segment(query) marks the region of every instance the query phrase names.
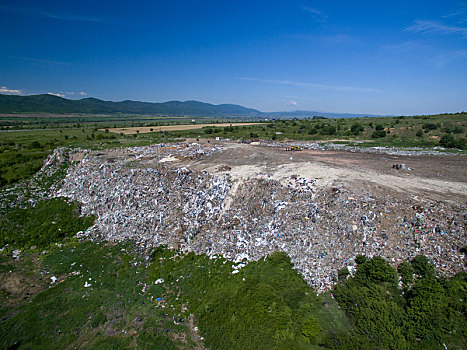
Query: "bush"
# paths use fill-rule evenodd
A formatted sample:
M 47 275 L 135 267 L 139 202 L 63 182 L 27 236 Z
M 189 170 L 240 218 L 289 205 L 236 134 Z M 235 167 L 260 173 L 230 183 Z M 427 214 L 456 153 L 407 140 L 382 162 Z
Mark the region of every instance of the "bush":
M 377 130 L 373 132 L 371 137 L 373 138 L 373 139 L 386 137 L 386 133 L 383 128 L 383 130 Z
M 445 341 L 449 348 L 466 348 L 462 345 L 454 346 L 458 344 L 464 344 L 465 325 L 465 302 L 467 286 L 467 274 L 462 272 L 453 278 L 436 278 L 433 267 L 425 256 L 418 255 L 410 262 L 404 262 L 399 265 L 398 270 L 403 286 L 402 291 L 397 288 L 397 273 L 385 260 L 380 257 L 367 258 L 363 256 L 356 256 L 357 268 L 355 275 L 336 285 L 333 292 L 339 304 L 347 313 L 355 325 L 355 333 L 362 336 L 361 340 L 371 349 L 425 349 L 437 348 Z M 342 349 L 342 347 L 326 344 L 327 348 Z M 364 348 L 363 345 L 346 347 L 345 349 Z M 325 343 L 334 340 L 324 338 Z M 415 273 L 418 279 L 413 279 Z
M 358 135 L 365 130 L 364 129 L 364 128 L 360 123 L 356 122 L 357 123 L 353 123 L 351 127 L 351 132 L 356 135 Z
M 433 123 L 426 123 L 422 125 L 422 128 L 425 129 L 426 132 L 432 130 L 436 130 L 438 127 L 438 125 Z
M 323 135 L 335 135 L 337 130 L 336 131 L 336 127 L 332 125 L 327 125 L 323 127 L 322 127 L 320 131 L 320 134 Z
M 315 317 L 311 316 L 303 323 L 302 330 L 301 330 L 303 338 L 304 343 L 309 343 L 316 344 L 318 341 L 321 330 L 319 326 L 318 322 Z
M 428 259 L 426 256 L 422 255 L 418 255 L 413 259 L 412 259 L 410 263 L 413 268 L 413 272 L 417 274 L 419 276 L 424 278 L 427 277 L 434 277 L 434 269 L 433 265 L 430 264 Z
M 70 204 L 63 199 L 57 199 L 43 200 L 37 203 L 36 206 L 23 209 L 17 208 L 8 210 L 0 219 L 0 248 L 8 243 L 11 248 L 21 248 L 31 246 L 44 247 L 68 237 L 72 236 L 79 231 L 83 231 L 93 224 L 94 217 L 80 217 L 80 212 L 79 207 L 76 203 Z
M 460 138 L 458 139 L 454 138 L 454 136 L 450 134 L 447 134 L 442 136 L 439 142 L 440 145 L 446 148 L 451 148 L 466 149 L 467 147 L 467 142 L 466 138 Z
M 34 141 L 27 147 L 30 149 L 38 149 L 42 147 L 41 145 L 38 141 Z
M 375 130 L 378 131 L 383 131 L 384 129 L 383 125 L 382 124 L 378 124 L 377 126 L 376 124 Z

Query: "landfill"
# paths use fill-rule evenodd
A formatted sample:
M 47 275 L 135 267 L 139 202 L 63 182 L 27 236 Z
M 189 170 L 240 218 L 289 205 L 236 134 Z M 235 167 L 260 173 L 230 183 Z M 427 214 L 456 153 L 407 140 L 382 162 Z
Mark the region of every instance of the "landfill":
M 297 270 L 309 284 L 319 292 L 329 290 L 337 280 L 337 271 L 345 267 L 354 271 L 356 255 L 381 256 L 395 266 L 420 254 L 426 255 L 439 271 L 448 275 L 465 270 L 465 231 L 466 217 L 465 202 L 436 201 L 423 197 L 415 201 L 412 196 L 390 191 L 366 191 L 354 188 L 350 182 L 341 181 L 318 186 L 319 179 L 284 172 L 284 168 L 280 166 L 270 171 L 261 171 L 252 164 L 253 170 L 243 177 L 237 176 L 235 165 L 220 164 L 215 168 L 202 165 L 214 156 L 220 156 L 229 148 L 222 144 L 184 143 L 158 145 L 101 151 L 75 150 L 69 154 L 74 162 L 53 197 L 68 197 L 81 203 L 82 215 L 96 215 L 95 224 L 80 235 L 92 239 L 103 239 L 112 241 L 133 240 L 142 251 L 149 251 L 152 247 L 163 245 L 186 252 L 191 251 L 213 257 L 222 255 L 236 263 L 234 273 L 250 261 L 261 259 L 277 250 L 286 252 Z

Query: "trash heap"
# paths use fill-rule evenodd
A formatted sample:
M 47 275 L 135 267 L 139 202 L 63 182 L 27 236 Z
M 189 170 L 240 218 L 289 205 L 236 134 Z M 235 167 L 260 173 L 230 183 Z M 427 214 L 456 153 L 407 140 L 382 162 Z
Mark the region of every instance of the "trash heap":
M 48 156 L 40 170 L 34 176 L 34 177 L 5 188 L 0 188 L 0 212 L 5 209 L 14 207 L 23 208 L 36 204 L 38 200 L 48 197 L 57 190 L 57 186 L 61 176 L 64 172 L 69 162 L 70 154 L 77 152 L 89 152 L 78 149 L 70 150 L 64 147 L 60 147 L 55 149 L 53 153 Z
M 163 244 L 177 247 L 196 238 L 207 223 L 215 222 L 222 209 L 224 200 L 230 188 L 228 176 L 220 177 L 211 176 L 206 173 L 195 173 L 186 168 L 172 170 L 165 168 L 131 168 L 117 161 L 103 163 L 99 157 L 88 156 L 66 176 L 62 187 L 55 195 L 69 197 L 83 203 L 83 214 L 88 215 L 93 214 L 97 216 L 96 224 L 91 228 L 89 235 L 102 234 L 105 239 L 112 240 L 134 239 L 144 244 L 157 245 Z
M 433 155 L 445 155 L 446 149 L 438 146 L 427 149 L 418 147 L 412 147 L 403 149 L 395 147 L 376 146 L 372 147 L 359 147 L 351 144 L 345 144 L 333 143 L 332 141 L 319 143 L 313 142 L 288 141 L 284 142 L 272 141 L 261 141 L 261 144 L 271 147 L 283 147 L 286 145 L 291 145 L 298 146 L 302 149 L 313 150 L 319 150 L 323 151 L 327 150 L 346 151 L 362 153 L 381 154 L 400 156 L 410 156 Z
M 314 180 L 292 175 L 280 181 L 267 174 L 241 180 L 226 174 L 214 174 L 191 170 L 189 164 L 177 166 L 176 161 L 160 162 L 168 157 L 179 159 L 193 159 L 221 151 L 221 146 L 191 145 L 154 146 L 128 149 L 114 154 L 110 151 L 104 154 L 93 152 L 87 153 L 83 160 L 71 167 L 56 196 L 67 196 L 82 203 L 82 214 L 96 214 L 96 223 L 83 234 L 89 237 L 117 241 L 131 238 L 144 250 L 161 244 L 178 249 L 215 256 L 221 255 L 238 263 L 259 259 L 276 250 L 285 251 L 308 283 L 319 291 L 328 290 L 335 282 L 338 270 L 347 266 L 352 272 L 355 256 L 361 254 L 369 256 L 379 255 L 396 265 L 419 254 L 425 254 L 441 272 L 452 274 L 464 269 L 464 256 L 466 211 L 464 205 L 418 201 L 415 206 L 409 197 L 355 192 L 341 184 L 325 188 L 316 188 Z

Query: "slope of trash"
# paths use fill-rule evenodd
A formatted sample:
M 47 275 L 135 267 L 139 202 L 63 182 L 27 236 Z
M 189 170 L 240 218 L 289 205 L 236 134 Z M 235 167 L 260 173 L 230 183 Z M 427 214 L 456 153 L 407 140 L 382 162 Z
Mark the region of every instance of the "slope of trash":
M 347 266 L 352 271 L 355 256 L 361 254 L 369 256 L 380 255 L 396 265 L 418 254 L 425 254 L 443 273 L 452 274 L 465 268 L 464 255 L 461 251 L 465 244 L 465 203 L 437 201 L 421 198 L 416 201 L 410 196 L 379 188 L 366 191 L 342 181 L 318 186 L 317 179 L 286 172 L 280 166 L 261 173 L 254 164 L 246 176 L 240 176 L 229 166 L 219 164 L 221 171 L 202 171 L 202 161 L 226 151 L 222 145 L 187 143 L 167 146 L 162 145 L 96 152 L 80 151 L 55 196 L 65 196 L 81 202 L 83 214 L 96 214 L 96 224 L 82 234 L 90 238 L 117 241 L 132 239 L 144 250 L 161 245 L 213 256 L 221 255 L 237 263 L 259 259 L 276 250 L 285 251 L 306 281 L 319 291 L 328 290 L 335 282 L 338 270 Z

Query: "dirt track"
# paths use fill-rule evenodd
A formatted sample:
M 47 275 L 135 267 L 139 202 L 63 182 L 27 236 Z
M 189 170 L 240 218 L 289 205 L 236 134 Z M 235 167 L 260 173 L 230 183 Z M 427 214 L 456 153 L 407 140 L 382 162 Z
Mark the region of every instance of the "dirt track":
M 276 148 L 259 145 L 250 145 L 234 143 L 221 143 L 226 149 L 207 158 L 193 163 L 190 167 L 200 170 L 205 170 L 211 173 L 229 173 L 235 178 L 242 180 L 257 177 L 262 174 L 268 174 L 279 180 L 295 175 L 315 179 L 318 187 L 328 187 L 338 184 L 348 184 L 352 188 L 367 192 L 383 192 L 387 190 L 412 195 L 415 200 L 420 197 L 437 201 L 452 201 L 464 205 L 467 201 L 467 160 L 465 156 L 399 156 L 350 152 L 344 151 L 322 151 L 306 150 L 295 152 L 286 151 L 280 148 Z M 404 164 L 411 170 L 397 170 L 391 167 L 395 164 Z M 221 170 L 223 166 L 231 168 L 229 171 Z M 179 161 L 175 166 L 180 166 Z
M 109 128 L 109 132 L 116 133 L 131 134 L 135 134 L 138 130 L 140 134 L 141 133 L 145 133 L 165 131 L 176 131 L 185 130 L 200 129 L 204 127 L 217 127 L 240 126 L 244 126 L 262 124 L 264 123 L 220 123 L 216 124 L 202 124 L 180 125 L 159 126 L 139 127 L 115 128 Z

